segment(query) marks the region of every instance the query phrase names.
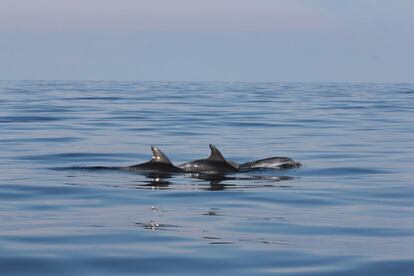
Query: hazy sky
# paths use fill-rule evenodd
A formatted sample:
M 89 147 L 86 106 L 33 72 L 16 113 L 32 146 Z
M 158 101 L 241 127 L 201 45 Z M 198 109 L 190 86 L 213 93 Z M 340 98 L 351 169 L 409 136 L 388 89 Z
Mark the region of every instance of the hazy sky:
M 408 0 L 196 0 L 0 0 L 0 79 L 120 80 L 283 81 L 394 82 L 414 82 L 414 1 Z

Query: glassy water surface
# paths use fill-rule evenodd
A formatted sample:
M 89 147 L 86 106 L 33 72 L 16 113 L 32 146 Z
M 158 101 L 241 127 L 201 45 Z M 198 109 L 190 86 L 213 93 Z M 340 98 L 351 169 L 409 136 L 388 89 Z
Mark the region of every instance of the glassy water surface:
M 0 81 L 0 274 L 5 275 L 80 275 L 193 274 L 261 275 L 414 275 L 414 84 L 203 83 Z M 117 170 L 87 170 L 87 166 L 125 166 L 145 162 L 151 158 L 150 144 L 158 145 L 175 164 L 209 156 L 208 143 L 215 144 L 228 159 L 243 162 L 273 156 L 288 156 L 305 164 L 300 169 L 266 170 L 234 175 L 221 179 L 203 179 L 182 174 L 165 178 L 153 177 Z

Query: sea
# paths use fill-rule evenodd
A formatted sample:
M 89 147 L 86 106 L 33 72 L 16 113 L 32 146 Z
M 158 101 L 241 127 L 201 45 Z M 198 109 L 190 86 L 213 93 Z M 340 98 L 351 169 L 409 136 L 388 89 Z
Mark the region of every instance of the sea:
M 414 275 L 414 84 L 344 83 L 164 82 L 122 81 L 0 81 L 0 275 L 395 275 Z M 151 160 L 151 145 L 157 146 L 176 164 L 207 157 L 210 153 L 209 144 L 214 144 L 228 160 L 243 162 L 276 156 L 290 157 L 304 165 L 298 169 L 264 169 L 212 178 L 181 174 L 162 177 L 109 168 L 128 166 Z

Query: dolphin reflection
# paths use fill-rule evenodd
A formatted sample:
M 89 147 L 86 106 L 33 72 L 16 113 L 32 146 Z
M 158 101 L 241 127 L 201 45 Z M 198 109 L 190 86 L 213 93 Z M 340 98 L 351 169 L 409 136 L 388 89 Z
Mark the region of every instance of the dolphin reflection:
M 294 179 L 294 177 L 286 176 L 266 176 L 262 175 L 240 176 L 212 175 L 208 174 L 191 173 L 186 175 L 194 179 L 202 180 L 201 182 L 193 183 L 188 186 L 193 187 L 198 187 L 195 189 L 217 191 L 229 189 L 242 188 L 276 187 L 275 183 Z M 137 184 L 132 185 L 133 188 L 138 189 L 172 189 L 173 184 L 176 189 L 178 184 L 173 182 L 173 175 L 163 174 L 148 174 L 146 176 L 147 180 L 141 181 L 137 181 Z M 262 183 L 258 184 L 249 183 L 252 181 L 256 181 L 261 179 Z M 222 183 L 226 181 L 237 181 L 237 184 L 233 183 Z M 282 186 L 278 185 L 280 187 L 289 187 L 286 185 Z

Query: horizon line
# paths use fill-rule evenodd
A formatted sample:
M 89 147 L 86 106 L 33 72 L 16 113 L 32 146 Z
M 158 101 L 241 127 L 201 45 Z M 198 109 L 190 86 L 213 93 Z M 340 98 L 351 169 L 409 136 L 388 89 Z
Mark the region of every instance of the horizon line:
M 15 81 L 30 82 L 30 81 L 35 82 L 148 82 L 171 83 L 275 83 L 298 84 L 357 84 L 405 84 L 414 85 L 414 81 L 411 82 L 407 81 L 400 82 L 394 81 L 381 82 L 377 81 L 290 81 L 268 80 L 270 81 L 262 80 L 203 80 L 132 80 L 100 79 L 102 80 L 96 79 L 0 79 L 0 82 L 11 82 Z

